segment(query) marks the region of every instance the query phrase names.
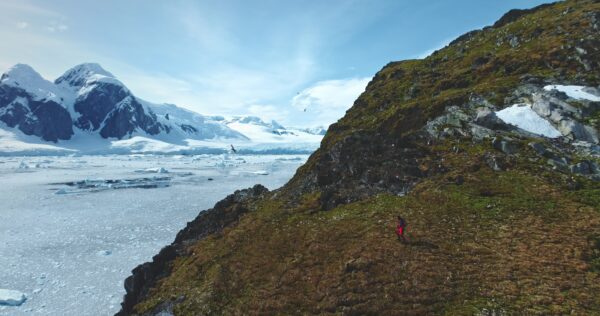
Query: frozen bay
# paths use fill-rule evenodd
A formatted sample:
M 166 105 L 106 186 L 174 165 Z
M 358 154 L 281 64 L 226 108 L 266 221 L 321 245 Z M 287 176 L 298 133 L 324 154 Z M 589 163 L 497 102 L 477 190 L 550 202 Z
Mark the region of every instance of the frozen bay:
M 142 155 L 7 157 L 0 157 L 0 265 L 0 289 L 16 290 L 25 293 L 27 300 L 19 306 L 0 306 L 0 315 L 111 315 L 118 311 L 124 293 L 123 282 L 135 266 L 149 260 L 163 247 L 172 242 L 177 233 L 202 210 L 212 207 L 215 203 L 234 191 L 261 183 L 271 190 L 279 187 L 289 180 L 297 168 L 308 159 L 306 155 L 224 155 L 183 156 Z

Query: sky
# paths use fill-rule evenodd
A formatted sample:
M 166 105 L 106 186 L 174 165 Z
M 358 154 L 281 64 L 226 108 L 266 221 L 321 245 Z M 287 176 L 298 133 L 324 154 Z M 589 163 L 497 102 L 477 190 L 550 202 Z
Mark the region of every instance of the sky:
M 535 0 L 291 0 L 181 0 L 159 1 L 133 0 L 1 0 L 0 5 L 0 73 L 17 63 L 29 64 L 48 80 L 53 80 L 75 65 L 86 62 L 97 62 L 123 82 L 138 97 L 156 103 L 171 103 L 206 115 L 254 115 L 268 120 L 273 119 L 287 126 L 308 127 L 327 126 L 342 117 L 376 72 L 389 62 L 406 59 L 423 58 L 465 32 L 491 24 L 511 8 L 529 8 L 549 1 Z

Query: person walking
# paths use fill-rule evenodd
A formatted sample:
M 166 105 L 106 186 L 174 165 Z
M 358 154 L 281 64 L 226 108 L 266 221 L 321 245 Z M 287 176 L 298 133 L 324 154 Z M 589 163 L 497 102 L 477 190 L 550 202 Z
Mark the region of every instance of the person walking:
M 405 242 L 407 241 L 404 235 L 404 232 L 407 225 L 407 222 L 400 216 L 398 216 L 398 221 L 396 229 L 396 234 L 398 238 L 399 241 Z

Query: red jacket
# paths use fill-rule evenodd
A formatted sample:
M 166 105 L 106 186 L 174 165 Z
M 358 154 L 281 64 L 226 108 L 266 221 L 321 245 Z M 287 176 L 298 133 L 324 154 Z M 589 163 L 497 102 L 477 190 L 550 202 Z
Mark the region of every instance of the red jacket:
M 403 235 L 404 231 L 406 225 L 404 224 L 405 225 L 398 224 L 396 230 L 396 234 L 399 236 Z

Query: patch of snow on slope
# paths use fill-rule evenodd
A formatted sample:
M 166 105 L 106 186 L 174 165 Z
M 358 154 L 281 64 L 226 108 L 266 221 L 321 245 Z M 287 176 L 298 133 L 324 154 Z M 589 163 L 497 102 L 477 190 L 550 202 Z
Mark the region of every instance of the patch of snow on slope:
M 551 138 L 560 137 L 562 134 L 546 120 L 533 111 L 530 105 L 522 104 L 516 104 L 512 106 L 496 112 L 497 116 L 506 123 L 514 125 L 526 131 L 536 134 Z
M 591 89 L 583 86 L 569 85 L 549 85 L 544 87 L 544 90 L 548 91 L 555 90 L 563 92 L 568 96 L 575 99 L 583 100 L 596 101 L 596 102 L 600 101 L 600 96 L 590 93 L 584 90 Z

